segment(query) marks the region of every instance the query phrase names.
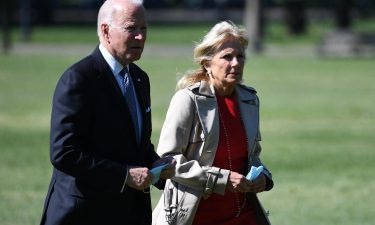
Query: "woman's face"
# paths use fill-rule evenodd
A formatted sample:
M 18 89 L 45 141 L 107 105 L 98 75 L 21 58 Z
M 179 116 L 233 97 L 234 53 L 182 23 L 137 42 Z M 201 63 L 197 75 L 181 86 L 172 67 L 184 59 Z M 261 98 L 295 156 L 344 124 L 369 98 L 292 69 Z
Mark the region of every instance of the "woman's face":
M 230 88 L 234 89 L 235 85 L 241 81 L 243 76 L 243 72 L 245 60 L 245 53 L 243 47 L 239 41 L 234 39 L 226 42 L 219 48 L 217 52 L 213 57 L 211 61 L 207 62 L 204 66 L 208 73 L 210 77 L 210 81 L 216 89 L 223 89 Z

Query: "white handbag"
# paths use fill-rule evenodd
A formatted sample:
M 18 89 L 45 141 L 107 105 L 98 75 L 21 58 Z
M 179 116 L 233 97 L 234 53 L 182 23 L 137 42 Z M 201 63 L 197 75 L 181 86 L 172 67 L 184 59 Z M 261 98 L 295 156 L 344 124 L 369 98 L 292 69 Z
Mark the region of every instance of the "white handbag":
M 171 180 L 167 180 L 166 185 L 163 192 L 157 205 L 153 211 L 152 217 L 152 225 L 191 225 L 193 222 L 195 214 L 199 204 L 200 199 L 202 195 L 202 191 L 193 189 Z

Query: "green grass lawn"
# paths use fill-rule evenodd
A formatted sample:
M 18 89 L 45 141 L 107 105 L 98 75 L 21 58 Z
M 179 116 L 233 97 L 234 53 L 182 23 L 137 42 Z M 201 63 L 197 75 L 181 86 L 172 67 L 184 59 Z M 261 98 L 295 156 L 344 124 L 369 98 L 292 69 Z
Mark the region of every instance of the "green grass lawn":
M 371 225 L 374 220 L 374 210 L 372 205 L 375 200 L 373 193 L 375 189 L 375 165 L 373 161 L 375 157 L 375 113 L 374 62 L 369 59 L 349 59 L 287 58 L 254 57 L 249 59 L 246 68 L 245 82 L 257 88 L 261 101 L 261 123 L 263 139 L 263 161 L 272 169 L 275 181 L 275 188 L 270 192 L 259 194 L 265 206 L 270 212 L 270 217 L 274 224 L 285 225 L 327 225 L 350 225 L 354 224 Z M 0 164 L 0 220 L 2 225 L 29 225 L 38 224 L 51 172 L 48 153 L 50 104 L 55 83 L 65 68 L 82 56 L 18 55 L 0 56 L 0 147 L 1 151 Z M 170 99 L 173 95 L 177 72 L 181 72 L 193 66 L 192 62 L 183 58 L 175 58 L 146 57 L 137 63 L 149 72 L 152 84 L 153 119 L 154 131 L 152 139 L 156 143 Z M 160 192 L 153 190 L 153 204 L 156 204 Z
M 261 122 L 263 154 L 262 159 L 273 172 L 275 186 L 272 191 L 260 194 L 266 209 L 270 210 L 270 218 L 274 225 L 373 225 L 375 218 L 375 211 L 372 205 L 375 201 L 373 193 L 375 189 L 375 150 L 375 87 L 375 65 L 372 59 L 345 58 L 345 59 L 305 57 L 276 57 L 259 56 L 249 57 L 246 67 L 245 83 L 255 87 L 261 100 Z M 83 53 L 61 55 L 57 54 L 20 54 L 0 55 L 0 225 L 38 225 L 51 173 L 51 166 L 49 162 L 49 124 L 51 100 L 54 87 L 60 74 L 72 63 L 84 56 Z M 166 111 L 175 88 L 177 74 L 195 66 L 192 61 L 183 56 L 159 57 L 154 55 L 145 57 L 137 63 L 149 73 L 152 85 L 153 134 L 152 139 L 156 146 Z M 96 45 L 95 29 L 81 28 L 70 29 L 39 28 L 34 37 L 34 43 L 81 43 Z M 186 27 L 182 31 L 177 27 L 150 29 L 149 44 L 162 44 L 189 45 L 198 40 L 209 26 L 203 25 L 193 28 Z M 281 27 L 275 27 L 270 38 L 280 44 L 291 44 L 293 40 L 283 41 Z M 311 43 L 317 38 L 311 36 L 299 38 L 298 44 Z M 154 206 L 158 199 L 160 192 L 154 189 L 152 193 Z

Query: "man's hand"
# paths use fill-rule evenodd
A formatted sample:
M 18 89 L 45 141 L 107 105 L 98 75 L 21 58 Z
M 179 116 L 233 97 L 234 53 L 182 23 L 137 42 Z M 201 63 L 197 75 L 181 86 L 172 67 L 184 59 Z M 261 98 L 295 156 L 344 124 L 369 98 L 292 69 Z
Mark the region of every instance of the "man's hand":
M 150 173 L 148 168 L 144 167 L 129 167 L 127 181 L 126 179 L 126 184 L 132 188 L 139 190 L 143 190 L 142 191 L 150 186 L 153 178 L 152 174 Z

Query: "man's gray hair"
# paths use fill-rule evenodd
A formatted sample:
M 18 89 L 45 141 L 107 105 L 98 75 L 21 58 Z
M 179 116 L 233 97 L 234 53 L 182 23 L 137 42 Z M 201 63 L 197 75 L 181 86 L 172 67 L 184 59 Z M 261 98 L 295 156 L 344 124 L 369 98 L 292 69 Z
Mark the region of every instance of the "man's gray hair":
M 101 34 L 101 24 L 105 23 L 110 24 L 113 22 L 114 16 L 117 11 L 122 9 L 122 5 L 119 3 L 125 3 L 134 5 L 139 6 L 143 6 L 143 0 L 106 0 L 99 9 L 97 21 L 97 33 L 100 38 Z

